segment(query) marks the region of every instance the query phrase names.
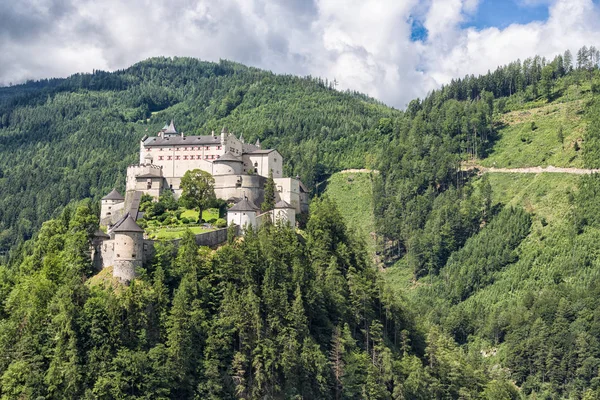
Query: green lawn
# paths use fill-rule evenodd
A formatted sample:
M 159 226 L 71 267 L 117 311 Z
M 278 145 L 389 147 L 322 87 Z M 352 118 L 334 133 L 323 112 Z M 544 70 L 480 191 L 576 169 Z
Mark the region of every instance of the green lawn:
M 362 236 L 370 248 L 374 250 L 375 242 L 370 232 L 375 232 L 373 210 L 372 185 L 372 173 L 335 173 L 329 180 L 326 192 L 327 195 L 336 202 L 338 207 L 342 214 L 348 227 L 354 230 Z
M 181 219 L 186 218 L 192 223 L 197 223 L 198 215 L 198 211 L 187 209 L 181 209 L 182 211 L 180 218 L 177 222 L 179 224 L 171 224 L 168 226 L 160 226 L 160 222 L 156 220 L 149 221 L 148 227 L 146 229 L 148 236 L 153 239 L 177 239 L 182 237 L 186 229 L 190 229 L 194 235 L 212 230 L 201 226 L 195 226 L 189 227 L 181 222 Z M 219 218 L 219 210 L 215 208 L 211 208 L 203 211 L 203 219 L 206 221 L 212 221 Z
M 219 210 L 216 208 L 210 208 L 212 209 L 203 210 L 203 220 L 208 221 L 215 220 L 219 218 Z M 197 222 L 198 216 L 198 211 L 196 210 L 185 209 L 181 214 L 181 218 L 186 218 L 191 221 Z
M 214 229 L 208 229 L 202 226 L 198 226 L 190 227 L 182 226 L 180 227 L 170 228 L 164 227 L 151 229 L 147 229 L 148 236 L 153 239 L 159 240 L 168 239 L 178 239 L 182 237 L 188 228 L 193 234 L 198 234 L 206 232 L 213 230 Z
M 488 167 L 519 167 L 538 166 L 583 167 L 581 145 L 586 125 L 582 117 L 584 99 L 563 103 L 550 103 L 536 108 L 513 111 L 500 116 L 500 121 L 503 127 L 498 130 L 499 136 L 489 156 L 481 161 L 482 165 Z M 559 126 L 563 128 L 564 141 L 562 145 L 558 138 Z M 533 121 L 538 129 L 532 130 L 531 126 Z

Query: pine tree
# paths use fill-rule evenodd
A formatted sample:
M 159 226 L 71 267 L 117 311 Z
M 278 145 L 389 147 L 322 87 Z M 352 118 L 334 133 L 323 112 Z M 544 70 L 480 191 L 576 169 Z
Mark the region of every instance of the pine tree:
M 264 187 L 264 200 L 261 206 L 261 211 L 264 212 L 269 211 L 274 209 L 275 205 L 275 185 L 273 177 L 273 172 L 271 169 Z

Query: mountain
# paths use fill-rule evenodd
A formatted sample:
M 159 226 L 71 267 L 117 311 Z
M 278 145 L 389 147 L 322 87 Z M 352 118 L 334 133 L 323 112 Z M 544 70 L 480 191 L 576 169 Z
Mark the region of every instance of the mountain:
M 367 157 L 382 139 L 375 127 L 380 119 L 403 114 L 361 94 L 335 91 L 328 82 L 320 79 L 277 75 L 231 62 L 210 63 L 188 58 L 154 58 L 139 63 L 127 69 L 111 73 L 96 71 L 92 74 L 78 74 L 65 79 L 53 79 L 0 89 L 0 252 L 4 252 L 16 243 L 28 238 L 49 218 L 58 216 L 66 204 L 86 198 L 97 200 L 114 187 L 123 189 L 126 166 L 135 162 L 139 141 L 144 134 L 158 132 L 167 120 L 174 119 L 179 130 L 191 134 L 207 134 L 212 130 L 219 132 L 224 125 L 253 144 L 259 138 L 264 146 L 277 148 L 285 158 L 285 172 L 291 176 L 298 174 L 309 187 L 324 180 L 329 173 L 345 168 L 362 167 L 371 160 Z

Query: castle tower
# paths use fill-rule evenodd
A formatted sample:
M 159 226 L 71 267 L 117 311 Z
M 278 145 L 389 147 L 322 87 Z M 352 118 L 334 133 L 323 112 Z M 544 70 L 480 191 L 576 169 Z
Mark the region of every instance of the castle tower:
M 113 271 L 113 276 L 127 282 L 135 278 L 136 274 L 135 269 L 142 266 L 143 258 L 143 229 L 139 227 L 129 213 L 128 213 L 121 222 L 116 225 L 111 231 L 114 235 L 114 248 Z
M 100 219 L 102 220 L 113 215 L 115 211 L 123 208 L 124 198 L 115 188 L 110 193 L 101 199 L 101 212 Z
M 174 120 L 171 120 L 170 124 L 169 125 L 163 132 L 163 137 L 171 137 L 178 136 L 178 133 L 176 129 L 174 124 Z
M 289 223 L 293 228 L 296 222 L 295 219 L 295 214 L 296 212 L 295 207 L 283 200 L 276 203 L 273 211 L 275 222 L 280 221 L 284 223 Z
M 228 152 L 213 162 L 213 176 L 230 175 L 238 175 L 242 173 L 242 169 L 243 161 L 237 157 L 230 152 Z
M 228 225 L 235 224 L 241 227 L 250 226 L 253 228 L 257 228 L 257 221 L 256 216 L 259 209 L 253 202 L 246 197 L 228 210 L 227 215 L 227 219 Z

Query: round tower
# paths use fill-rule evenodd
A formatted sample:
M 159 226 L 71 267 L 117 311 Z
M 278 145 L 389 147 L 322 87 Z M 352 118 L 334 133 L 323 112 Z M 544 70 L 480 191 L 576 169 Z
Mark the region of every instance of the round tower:
M 242 173 L 243 161 L 236 157 L 230 152 L 228 152 L 213 162 L 213 176 L 226 175 L 238 175 Z
M 127 214 L 124 219 L 113 228 L 111 232 L 114 233 L 114 248 L 113 271 L 113 276 L 127 282 L 135 278 L 136 274 L 135 269 L 142 266 L 143 258 L 143 229 L 139 227 L 130 214 Z

